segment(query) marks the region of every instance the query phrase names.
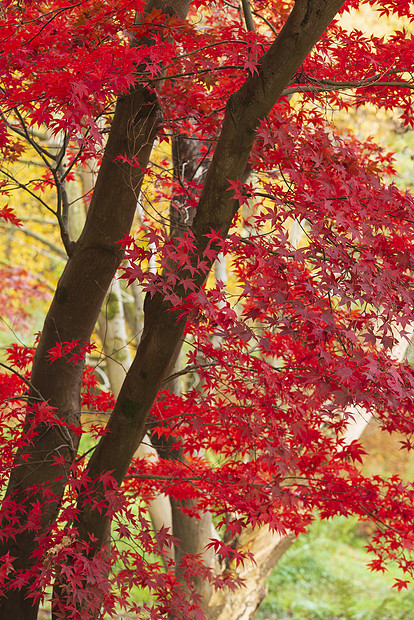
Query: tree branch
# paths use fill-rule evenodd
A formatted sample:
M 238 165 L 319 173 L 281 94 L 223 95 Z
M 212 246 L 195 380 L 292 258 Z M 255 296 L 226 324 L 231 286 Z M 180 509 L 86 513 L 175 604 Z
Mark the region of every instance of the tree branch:
M 63 161 L 69 141 L 69 137 L 67 133 L 65 133 L 61 149 L 56 156 L 56 167 L 52 170 L 57 190 L 57 207 L 56 212 L 62 241 L 69 258 L 74 248 L 74 242 L 71 241 L 68 228 L 69 206 L 69 202 L 66 189 L 65 176 L 65 172 L 63 166 Z
M 241 0 L 243 12 L 246 28 L 249 32 L 254 32 L 255 30 L 255 26 L 253 18 L 249 0 Z
M 17 187 L 24 190 L 28 193 L 45 207 L 45 208 L 56 216 L 56 212 L 50 207 L 48 205 L 44 200 L 37 195 L 31 190 L 29 189 L 28 185 L 34 182 L 34 180 L 30 181 L 26 184 L 20 183 L 13 175 L 9 173 L 2 167 L 1 173 L 15 183 Z
M 309 85 L 303 85 L 299 84 L 294 86 L 285 88 L 283 92 L 283 96 L 288 96 L 297 93 L 311 93 L 334 92 L 343 90 L 364 88 L 371 87 L 388 87 L 407 88 L 414 91 L 414 84 L 407 82 L 394 82 L 374 81 L 370 79 L 352 82 L 340 82 L 326 81 L 326 83 L 322 80 L 319 82 L 326 85 L 317 86 Z

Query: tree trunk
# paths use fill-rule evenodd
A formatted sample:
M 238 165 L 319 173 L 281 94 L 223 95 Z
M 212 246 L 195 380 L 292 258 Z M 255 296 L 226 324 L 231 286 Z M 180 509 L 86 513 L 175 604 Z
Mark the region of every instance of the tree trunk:
M 267 526 L 255 528 L 248 527 L 242 531 L 236 542 L 237 548 L 249 551 L 254 555 L 255 562 L 246 561 L 245 565 L 237 569 L 237 576 L 244 580 L 244 585 L 234 591 L 220 590 L 215 591 L 210 599 L 206 613 L 208 620 L 253 620 L 256 612 L 263 601 L 267 593 L 266 581 L 276 564 L 295 540 L 295 536 L 280 536 L 270 531 Z
M 127 371 L 131 365 L 132 359 L 128 344 L 125 321 L 125 317 L 121 295 L 121 288 L 119 280 L 114 278 L 98 319 L 99 334 L 105 355 L 106 370 L 111 390 L 116 398 L 121 388 Z

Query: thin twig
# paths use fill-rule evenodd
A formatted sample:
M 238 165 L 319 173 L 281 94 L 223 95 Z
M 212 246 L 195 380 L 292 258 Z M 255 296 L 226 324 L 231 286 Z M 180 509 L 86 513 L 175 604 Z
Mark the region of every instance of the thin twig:
M 35 182 L 33 180 L 28 183 L 24 184 L 20 183 L 14 176 L 9 173 L 3 168 L 1 171 L 2 174 L 10 179 L 21 189 L 23 189 L 42 204 L 45 208 L 56 216 L 55 211 L 41 198 L 28 188 L 29 183 Z
M 163 383 L 167 383 L 186 374 L 197 371 L 200 368 L 210 367 L 215 365 L 215 362 L 212 362 L 208 363 L 201 363 L 197 365 L 192 366 L 188 366 L 181 370 L 171 375 L 164 379 Z

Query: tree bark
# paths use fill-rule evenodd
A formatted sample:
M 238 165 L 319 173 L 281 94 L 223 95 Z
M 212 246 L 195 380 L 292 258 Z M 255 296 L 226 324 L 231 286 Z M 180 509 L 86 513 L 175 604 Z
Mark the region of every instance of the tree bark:
M 123 304 L 121 297 L 121 288 L 119 280 L 114 278 L 104 304 L 98 320 L 98 331 L 106 358 L 105 362 L 105 367 L 112 393 L 116 398 L 122 386 L 126 373 L 132 362 L 132 357 L 128 345 Z
M 209 602 L 206 612 L 207 620 L 253 620 L 257 611 L 267 594 L 266 581 L 277 563 L 295 540 L 295 536 L 291 535 L 282 536 L 270 531 L 267 526 L 253 528 L 247 527 L 237 539 L 237 548 L 250 551 L 255 556 L 255 562 L 246 561 L 244 565 L 237 570 L 237 576 L 244 580 L 244 586 L 233 591 L 219 590 L 214 592 Z

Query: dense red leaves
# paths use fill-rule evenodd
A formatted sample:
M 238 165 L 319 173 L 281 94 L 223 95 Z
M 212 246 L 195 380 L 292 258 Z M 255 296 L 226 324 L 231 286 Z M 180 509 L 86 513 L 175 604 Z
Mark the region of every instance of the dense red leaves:
M 95 345 L 90 343 L 85 343 L 84 345 L 80 345 L 79 341 L 74 340 L 71 342 L 60 342 L 50 349 L 49 354 L 50 362 L 53 363 L 54 361 L 63 357 L 66 358 L 67 363 L 76 363 L 85 359 L 87 353 L 90 353 L 95 347 Z
M 236 218 L 227 240 L 211 230 L 203 256 L 198 255 L 191 232 L 171 241 L 161 222 L 144 215 L 142 229 L 120 241 L 125 251 L 124 278 L 138 282 L 149 296 L 159 292 L 180 317 L 187 317 L 185 355 L 187 390 L 180 396 L 162 390 L 147 421 L 153 444 L 169 442 L 172 454 L 181 458 L 134 460 L 121 491 L 108 471 L 96 481 L 87 479 L 82 468 L 94 441 L 105 431 L 100 423 L 83 428 L 86 441 L 69 472 L 67 491 L 57 523 L 46 533 L 41 530 L 39 503 L 34 502 L 24 520 L 13 498 L 4 504 L 1 536 L 11 537 L 26 526 L 40 536 L 35 568 L 22 572 L 12 572 L 13 557 L 5 556 L 0 573 L 0 592 L 33 579 L 32 597 L 59 575 L 69 582 L 74 594 L 64 612 L 87 615 L 100 604 L 110 614 L 117 604 L 138 614 L 142 609 L 130 600 L 131 587 L 148 588 L 153 599 L 142 607 L 152 618 L 202 618 L 193 578 L 207 580 L 216 588 L 240 586 L 236 576 L 224 568 L 249 558 L 229 543 L 247 525 L 267 525 L 279 532 L 302 532 L 314 518 L 354 514 L 379 524 L 370 544 L 373 570 L 383 570 L 392 559 L 410 576 L 414 570 L 412 530 L 414 489 L 397 477 L 386 480 L 361 474 L 364 452 L 358 442 L 345 442 L 346 431 L 357 415 L 374 415 L 384 430 L 404 433 L 403 447 L 413 448 L 414 375 L 411 367 L 395 358 L 395 345 L 411 337 L 414 320 L 414 200 L 392 184 L 393 158 L 374 144 L 337 130 L 330 121 L 326 106 L 341 109 L 368 103 L 393 111 L 405 125 L 413 123 L 410 69 L 413 55 L 413 38 L 401 28 L 384 38 L 344 29 L 337 20 L 315 47 L 272 112 L 261 123 L 250 159 L 251 176 L 247 183 L 229 179 L 228 192 L 243 213 Z M 3 2 L 0 17 L 2 29 L 0 150 L 11 165 L 24 155 L 24 132 L 44 128 L 54 135 L 65 131 L 74 168 L 99 154 L 116 95 L 124 93 L 138 80 L 157 90 L 164 117 L 163 143 L 176 133 L 200 140 L 200 165 L 212 157 L 227 100 L 252 72 L 286 19 L 292 2 L 254 2 L 256 32 L 246 32 L 238 10 L 222 3 L 195 2 L 188 23 L 154 11 L 134 21 L 134 10 L 141 11 L 142 2 L 55 2 Z M 1 374 L 0 447 L 2 451 L 1 485 L 5 485 L 16 449 L 29 444 L 40 423 L 66 426 L 48 403 L 30 403 L 31 423 L 22 428 L 32 352 L 14 345 L 9 352 L 11 371 Z M 166 551 L 178 542 L 164 528 L 154 533 L 145 511 L 146 503 L 161 492 L 183 503 L 183 510 L 195 518 L 207 510 L 215 515 L 221 539 L 210 542 L 222 562 L 223 572 L 216 576 L 198 557 L 184 556 L 181 566 L 184 584 L 177 581 Z M 77 534 L 77 516 L 85 504 L 113 517 L 113 532 L 122 544 L 114 545 L 111 555 L 89 553 L 93 541 L 81 546 Z M 148 170 L 156 201 L 183 198 L 186 209 L 195 209 L 202 189 L 202 178 L 172 180 L 168 160 Z M 85 369 L 82 406 L 89 412 L 107 412 L 115 405 L 112 395 L 102 390 L 91 368 Z M 63 356 L 71 365 L 81 362 L 92 346 L 75 340 L 57 343 L 49 352 L 51 362 Z M 228 260 L 229 286 L 218 280 L 198 289 L 219 252 Z M 26 274 L 6 267 L 1 274 L 10 287 L 25 294 L 36 287 Z M 379 13 L 412 18 L 410 3 L 397 0 L 375 4 Z M 11 210 L 4 206 L 0 218 L 19 224 Z M 41 506 L 56 499 L 50 489 L 44 488 Z M 54 183 L 51 175 L 36 182 L 39 190 Z M 130 46 L 131 37 L 146 38 L 145 44 Z M 65 469 L 65 457 L 55 456 L 54 465 Z M 395 587 L 404 589 L 409 581 L 399 578 Z M 0 187 L 9 196 L 13 189 L 6 183 Z M 362 4 L 350 1 L 344 11 Z M 108 560 L 112 570 L 109 582 L 106 575 Z M 7 301 L 0 296 L 2 314 Z

